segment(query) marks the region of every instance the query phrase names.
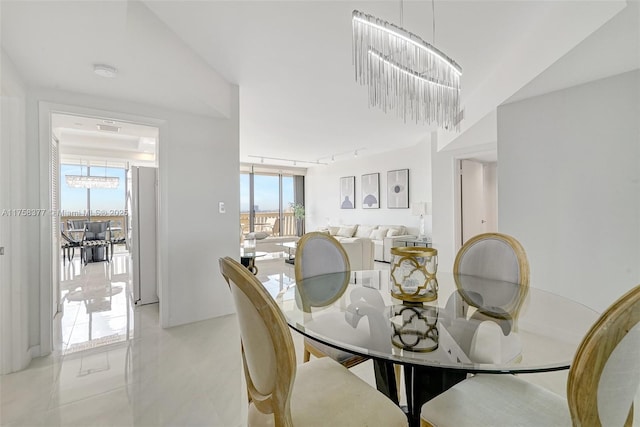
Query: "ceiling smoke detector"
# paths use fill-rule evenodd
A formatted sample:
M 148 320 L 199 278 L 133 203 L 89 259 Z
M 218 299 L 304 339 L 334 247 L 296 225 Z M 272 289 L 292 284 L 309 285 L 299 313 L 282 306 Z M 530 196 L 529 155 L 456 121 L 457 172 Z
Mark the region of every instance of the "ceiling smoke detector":
M 94 73 L 98 75 L 99 76 L 107 78 L 115 78 L 117 74 L 118 70 L 115 68 L 109 65 L 103 64 L 94 64 Z

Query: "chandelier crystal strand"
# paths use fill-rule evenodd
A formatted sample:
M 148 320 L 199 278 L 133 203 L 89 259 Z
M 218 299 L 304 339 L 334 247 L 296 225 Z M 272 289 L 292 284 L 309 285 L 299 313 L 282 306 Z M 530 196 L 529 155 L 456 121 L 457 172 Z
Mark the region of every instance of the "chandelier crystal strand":
M 72 175 L 66 175 L 65 178 L 67 185 L 71 188 L 93 188 L 114 189 L 118 188 L 119 184 L 119 177 L 112 177 Z
M 393 109 L 406 123 L 408 118 L 417 122 L 435 123 L 440 127 L 459 130 L 460 104 L 460 82 L 461 68 L 449 57 L 417 36 L 393 24 L 355 10 L 353 14 L 353 57 L 356 79 L 360 84 L 368 86 L 369 96 L 369 105 L 381 108 L 385 113 Z

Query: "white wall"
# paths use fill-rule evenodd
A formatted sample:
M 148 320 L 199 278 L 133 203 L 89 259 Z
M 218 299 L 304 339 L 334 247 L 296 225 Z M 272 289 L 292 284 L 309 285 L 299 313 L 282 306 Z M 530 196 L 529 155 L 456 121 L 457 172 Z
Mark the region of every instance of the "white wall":
M 164 281 L 160 282 L 160 311 L 162 327 L 169 327 L 227 314 L 233 311 L 228 289 L 219 272 L 217 261 L 220 256 L 238 256 L 239 174 L 238 88 L 234 85 L 230 119 L 217 119 L 158 108 L 119 100 L 60 91 L 39 89 L 29 90 L 27 100 L 27 140 L 28 196 L 30 206 L 41 206 L 45 180 L 39 158 L 48 154 L 41 152 L 38 132 L 39 108 L 43 108 L 43 102 L 76 108 L 117 113 L 112 118 L 140 117 L 142 122 L 148 118 L 161 123 L 159 143 L 159 269 Z M 48 322 L 39 315 L 48 313 L 42 306 L 49 290 L 41 277 L 45 276 L 32 262 L 29 302 L 30 332 L 30 345 L 41 345 L 43 354 L 47 351 L 47 332 L 44 327 Z M 45 256 L 41 250 L 40 231 L 36 226 L 28 237 L 28 251 L 30 257 Z M 218 201 L 225 201 L 227 214 L 218 214 Z M 42 236 L 46 236 L 45 224 L 41 222 Z
M 459 222 L 460 200 L 456 199 L 455 187 L 459 184 L 459 170 L 457 164 L 458 159 L 465 159 L 495 151 L 495 143 L 485 144 L 453 150 L 445 150 L 438 152 L 436 136 L 432 134 L 431 152 L 432 158 L 433 178 L 433 247 L 438 250 L 439 271 L 453 272 L 453 262 L 460 245 L 456 238 L 456 226 L 459 230 Z
M 497 168 L 497 162 L 492 162 L 483 164 L 483 173 L 484 193 L 485 207 L 486 211 L 485 216 L 486 222 L 486 231 L 494 231 L 498 230 L 498 222 L 497 224 L 498 212 L 497 175 L 498 166 Z
M 623 293 L 640 282 L 640 120 L 640 71 L 631 72 L 502 106 L 498 109 L 499 201 L 499 231 L 514 235 L 525 246 L 531 267 L 532 285 L 570 297 L 598 310 L 603 310 Z
M 412 215 L 411 205 L 416 202 L 431 202 L 431 156 L 427 140 L 412 147 L 399 149 L 383 153 L 366 156 L 361 155 L 350 160 L 336 162 L 329 165 L 309 168 L 305 179 L 306 231 L 313 231 L 320 227 L 326 226 L 328 220 L 332 225 L 347 224 L 371 224 L 406 225 L 413 234 L 418 234 L 419 217 Z M 388 209 L 386 192 L 387 172 L 395 169 L 409 169 L 409 209 Z M 380 173 L 380 194 L 381 204 L 379 209 L 362 209 L 361 176 L 370 173 Z M 345 176 L 356 176 L 356 209 L 340 209 L 340 192 L 339 179 Z M 431 225 L 430 216 L 425 216 L 425 228 L 427 235 L 431 235 Z
M 28 281 L 29 261 L 23 236 L 28 227 L 38 225 L 38 221 L 33 217 L 1 215 L 0 220 L 0 246 L 5 247 L 5 255 L 0 257 L 0 374 L 17 371 L 25 367 L 31 359 L 29 350 Z M 1 123 L 0 152 L 0 210 L 36 207 L 27 204 L 25 195 L 27 176 L 26 170 L 25 117 L 26 89 L 22 80 L 14 65 L 2 49 L 1 56 L 1 90 L 0 119 Z

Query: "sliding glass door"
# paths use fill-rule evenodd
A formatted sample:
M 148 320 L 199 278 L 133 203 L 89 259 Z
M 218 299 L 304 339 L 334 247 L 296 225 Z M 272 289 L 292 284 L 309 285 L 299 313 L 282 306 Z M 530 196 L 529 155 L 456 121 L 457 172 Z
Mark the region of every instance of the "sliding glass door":
M 89 166 L 61 163 L 60 168 L 60 178 L 59 182 L 60 194 L 60 220 L 62 229 L 75 229 L 74 225 L 80 225 L 87 221 L 103 221 L 110 220 L 112 228 L 122 230 L 124 226 L 126 194 L 125 178 L 126 174 L 125 168 Z M 66 175 L 106 177 L 118 177 L 118 185 L 114 188 L 79 188 L 69 185 L 66 179 Z
M 303 188 L 303 176 L 262 173 L 241 173 L 240 180 L 240 220 L 242 232 L 263 232 L 271 236 L 293 236 L 297 234 L 296 223 L 293 213 L 293 204 L 298 203 L 304 206 L 303 191 L 296 192 L 296 187 Z M 297 187 L 296 182 L 300 183 Z

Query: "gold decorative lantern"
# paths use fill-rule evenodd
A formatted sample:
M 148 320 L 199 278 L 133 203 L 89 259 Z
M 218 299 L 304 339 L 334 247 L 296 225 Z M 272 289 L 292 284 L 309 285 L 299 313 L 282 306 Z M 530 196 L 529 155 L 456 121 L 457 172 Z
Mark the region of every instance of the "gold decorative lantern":
M 437 250 L 432 248 L 416 247 L 392 247 L 391 252 L 392 257 L 391 264 L 391 275 L 392 288 L 391 292 L 392 296 L 403 301 L 405 303 L 420 303 L 432 301 L 437 299 L 438 283 L 436 277 L 437 267 L 438 263 L 437 258 Z
M 392 327 L 393 331 L 392 338 L 392 344 L 397 347 L 405 350 L 417 352 L 430 352 L 436 350 L 439 345 L 439 332 L 437 327 L 438 317 L 438 307 L 432 306 L 415 306 L 397 305 L 393 307 Z

